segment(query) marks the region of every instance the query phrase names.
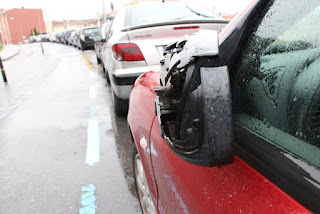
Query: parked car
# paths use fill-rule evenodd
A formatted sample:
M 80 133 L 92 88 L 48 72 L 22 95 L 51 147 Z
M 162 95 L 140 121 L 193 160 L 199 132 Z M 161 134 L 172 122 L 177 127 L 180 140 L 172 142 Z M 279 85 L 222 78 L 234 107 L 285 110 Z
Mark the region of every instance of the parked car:
M 111 23 L 104 23 L 100 28 L 98 34 L 97 33 L 98 38 L 95 37 L 94 39 L 98 40 L 98 41 L 94 43 L 94 47 L 96 55 L 97 61 L 99 63 L 101 63 L 101 53 L 103 49 L 103 46 L 107 39 L 107 36 L 109 32 Z
M 60 43 L 62 43 L 62 37 L 64 36 L 64 32 L 59 32 L 56 34 L 56 38 L 55 42 Z
M 67 44 L 72 45 L 73 47 L 74 43 L 75 38 L 76 40 L 76 35 L 77 31 L 75 30 L 72 32 L 71 33 L 68 39 L 67 40 Z
M 316 0 L 307 1 L 295 0 L 258 0 L 252 2 L 245 11 L 237 15 L 218 36 L 215 31 L 201 31 L 167 47 L 167 54 L 162 62 L 161 72 L 151 71 L 142 75 L 136 80 L 130 95 L 128 122 L 134 143 L 137 149 L 134 155 L 135 176 L 140 202 L 144 213 L 320 213 L 320 57 L 320 30 L 316 27 L 320 16 L 320 2 Z
M 42 39 L 41 35 L 37 35 L 36 38 L 36 42 L 41 42 L 42 40 Z
M 99 31 L 99 27 L 86 27 L 88 28 L 84 28 L 80 29 L 80 30 L 77 35 L 77 47 L 81 50 L 89 49 L 93 49 L 94 47 L 94 36 L 96 36 L 97 35 Z
M 49 41 L 52 42 L 56 42 L 56 40 L 57 32 L 53 32 L 53 34 L 52 32 L 49 38 Z
M 29 43 L 33 43 L 36 42 L 37 36 L 30 36 L 29 39 Z
M 73 44 L 72 42 L 73 46 L 78 47 L 78 39 L 80 36 L 80 29 L 76 31 L 75 38 L 73 40 Z
M 40 34 L 42 35 L 38 35 L 37 38 L 37 42 L 48 42 L 49 40 L 49 35 L 47 34 Z
M 75 31 L 76 30 L 66 30 L 63 32 L 63 36 L 61 36 L 61 43 L 68 45 L 68 38 L 70 37 L 71 33 Z
M 133 84 L 136 78 L 141 74 L 150 70 L 156 70 L 160 69 L 159 62 L 165 50 L 166 46 L 177 39 L 202 29 L 207 29 L 220 30 L 229 22 L 218 15 L 211 11 L 202 12 L 201 10 L 193 8 L 183 3 L 174 3 L 170 2 L 150 4 L 139 4 L 123 8 L 116 16 L 112 24 L 109 34 L 109 38 L 104 48 L 101 59 L 111 83 L 114 109 L 117 115 L 123 115 L 127 113 L 129 95 Z

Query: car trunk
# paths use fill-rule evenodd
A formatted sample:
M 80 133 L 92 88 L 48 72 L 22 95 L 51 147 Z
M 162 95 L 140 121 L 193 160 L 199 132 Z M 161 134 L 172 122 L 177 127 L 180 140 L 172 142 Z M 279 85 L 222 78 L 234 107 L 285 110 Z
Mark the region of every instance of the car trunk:
M 136 43 L 144 55 L 147 66 L 155 65 L 159 64 L 164 52 L 167 45 L 180 39 L 187 35 L 191 34 L 200 30 L 201 29 L 206 29 L 220 31 L 229 22 L 226 20 L 196 20 L 192 21 L 188 20 L 189 21 L 180 21 L 168 22 L 152 24 L 137 26 L 133 26 L 122 29 L 122 31 L 126 31 L 129 39 L 129 43 Z

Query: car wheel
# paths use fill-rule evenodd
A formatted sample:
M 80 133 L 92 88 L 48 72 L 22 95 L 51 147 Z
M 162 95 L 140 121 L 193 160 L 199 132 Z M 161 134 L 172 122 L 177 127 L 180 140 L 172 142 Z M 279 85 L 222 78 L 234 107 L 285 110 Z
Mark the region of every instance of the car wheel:
M 103 71 L 106 75 L 107 84 L 108 82 L 110 85 L 110 79 L 108 73 L 109 72 L 105 69 L 104 64 L 101 60 L 102 67 L 103 69 Z
M 127 114 L 128 110 L 128 101 L 126 100 L 121 99 L 117 97 L 117 96 L 111 88 L 112 92 L 113 106 L 114 106 L 115 114 L 118 116 L 123 116 Z
M 97 61 L 98 62 L 96 63 L 101 64 L 101 59 L 97 56 L 96 55 Z
M 108 73 L 109 72 L 105 70 L 106 75 L 106 79 L 109 84 L 110 84 L 110 78 Z
M 145 214 L 156 214 L 157 212 L 151 196 L 146 177 L 142 162 L 140 158 L 140 157 L 139 153 L 135 150 L 134 155 L 134 175 L 136 186 L 137 191 L 141 207 L 142 213 Z

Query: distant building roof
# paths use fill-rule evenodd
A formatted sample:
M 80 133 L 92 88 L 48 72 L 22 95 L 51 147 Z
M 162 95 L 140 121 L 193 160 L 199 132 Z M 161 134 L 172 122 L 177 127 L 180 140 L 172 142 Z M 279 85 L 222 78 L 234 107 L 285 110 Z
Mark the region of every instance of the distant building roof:
M 94 23 L 98 21 L 95 19 L 87 19 L 85 20 L 70 20 L 58 21 L 54 20 L 52 21 L 52 25 L 56 26 L 59 25 L 63 25 L 67 24 L 74 25 L 78 25 L 90 23 Z

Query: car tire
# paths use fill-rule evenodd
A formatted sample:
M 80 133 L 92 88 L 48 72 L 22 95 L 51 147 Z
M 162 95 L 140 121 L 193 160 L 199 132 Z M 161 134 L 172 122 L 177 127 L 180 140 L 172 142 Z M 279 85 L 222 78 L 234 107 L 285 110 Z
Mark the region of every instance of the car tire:
M 110 80 L 108 72 L 105 68 L 104 63 L 101 61 L 102 66 L 103 70 L 104 74 L 105 72 L 107 83 L 111 84 L 110 83 Z
M 96 63 L 101 64 L 101 59 L 97 56 L 96 55 L 97 61 L 98 62 Z
M 117 96 L 111 88 L 112 92 L 113 106 L 114 106 L 115 114 L 118 116 L 125 116 L 127 114 L 128 110 L 128 101 L 126 100 L 121 99 L 117 97 Z
M 105 70 L 107 83 L 111 84 L 110 83 L 110 78 L 108 73 L 109 72 Z
M 157 212 L 154 204 L 152 199 L 147 180 L 141 159 L 139 154 L 135 148 L 132 155 L 133 159 L 133 167 L 136 190 L 138 195 L 139 200 L 142 213 L 145 214 L 156 214 Z

